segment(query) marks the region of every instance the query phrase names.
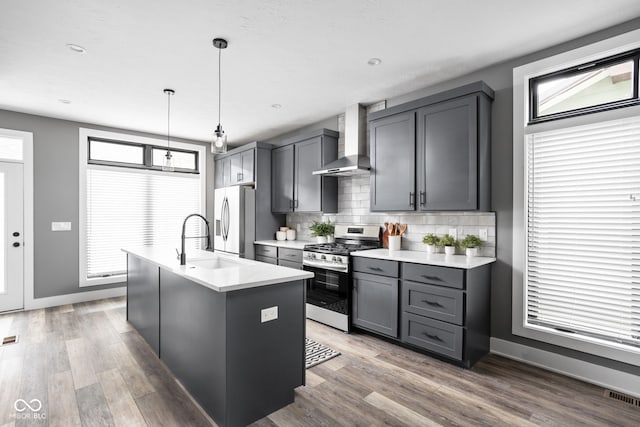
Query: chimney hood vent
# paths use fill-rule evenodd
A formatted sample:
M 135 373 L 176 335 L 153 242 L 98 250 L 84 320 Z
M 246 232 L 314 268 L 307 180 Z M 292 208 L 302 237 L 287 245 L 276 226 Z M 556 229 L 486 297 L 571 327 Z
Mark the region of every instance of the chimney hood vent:
M 366 154 L 366 109 L 359 104 L 354 104 L 346 109 L 345 116 L 345 156 L 338 159 L 325 165 L 319 170 L 313 171 L 313 175 L 340 176 L 348 176 L 368 174 L 370 170 L 370 161 Z

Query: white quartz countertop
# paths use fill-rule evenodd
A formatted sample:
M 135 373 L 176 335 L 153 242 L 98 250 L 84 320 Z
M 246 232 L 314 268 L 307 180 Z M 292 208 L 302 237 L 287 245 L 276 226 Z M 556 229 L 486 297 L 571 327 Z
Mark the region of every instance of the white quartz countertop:
M 393 251 L 386 249 L 373 249 L 369 250 L 351 252 L 351 256 L 398 261 L 402 262 L 415 263 L 466 269 L 471 269 L 495 262 L 496 258 L 486 257 L 469 257 L 461 255 L 429 254 L 425 252 L 405 250 Z
M 254 241 L 255 244 L 263 245 L 280 247 L 285 248 L 298 249 L 302 250 L 305 245 L 311 244 L 314 242 L 302 240 L 286 240 L 282 241 L 274 240 L 262 240 L 260 241 Z
M 145 247 L 127 248 L 121 249 L 126 253 L 136 256 L 185 278 L 219 292 L 226 292 L 304 279 L 312 278 L 314 274 L 307 271 L 278 266 L 223 254 L 199 250 L 192 250 L 187 252 L 187 262 L 186 266 L 181 266 L 174 247 L 146 246 Z

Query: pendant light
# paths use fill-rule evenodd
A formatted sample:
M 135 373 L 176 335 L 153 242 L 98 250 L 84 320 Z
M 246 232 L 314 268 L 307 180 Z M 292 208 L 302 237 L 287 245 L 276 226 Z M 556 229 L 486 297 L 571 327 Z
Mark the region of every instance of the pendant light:
M 164 156 L 162 168 L 163 171 L 171 172 L 175 171 L 173 160 L 173 156 L 170 149 L 170 102 L 171 96 L 175 94 L 175 91 L 171 89 L 164 89 L 164 93 L 167 94 L 167 147 L 167 151 Z
M 220 119 L 221 113 L 221 51 L 228 46 L 227 40 L 220 38 L 213 39 L 213 44 L 219 51 L 218 66 L 219 64 L 218 83 L 218 114 L 218 124 L 215 131 L 212 143 L 211 152 L 215 154 L 224 153 L 227 151 L 227 136 L 222 128 Z

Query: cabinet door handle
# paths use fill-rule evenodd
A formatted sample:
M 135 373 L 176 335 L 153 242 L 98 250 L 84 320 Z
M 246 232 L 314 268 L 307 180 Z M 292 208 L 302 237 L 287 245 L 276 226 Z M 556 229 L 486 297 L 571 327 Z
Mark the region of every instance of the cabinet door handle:
M 371 267 L 370 265 L 369 269 L 373 271 L 377 271 L 379 272 L 383 271 L 382 268 L 376 267 Z
M 298 200 L 296 199 L 294 203 L 294 208 L 298 208 Z
M 443 281 L 442 279 L 436 276 L 421 275 L 424 279 L 436 281 Z
M 428 305 L 435 307 L 443 307 L 439 302 L 435 301 L 426 300 L 422 300 L 422 302 L 427 304 Z
M 243 174 L 239 172 L 238 174 L 237 172 L 237 181 L 242 181 L 243 179 Z
M 419 200 L 420 206 L 424 206 L 426 203 L 426 192 L 422 191 L 420 191 L 419 194 Z
M 409 206 L 414 206 L 415 204 L 414 198 L 414 194 L 415 193 L 411 192 L 409 194 Z
M 428 338 L 432 340 L 442 342 L 443 340 L 437 335 L 433 335 L 426 332 L 422 333 Z

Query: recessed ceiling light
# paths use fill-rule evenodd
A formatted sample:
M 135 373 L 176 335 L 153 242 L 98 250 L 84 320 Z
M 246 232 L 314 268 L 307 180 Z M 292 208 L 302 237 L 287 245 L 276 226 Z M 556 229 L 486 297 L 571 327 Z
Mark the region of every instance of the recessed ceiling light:
M 84 47 L 74 44 L 67 44 L 66 46 L 71 50 L 74 52 L 82 54 L 84 54 L 86 53 L 86 49 Z
M 278 109 L 282 108 L 282 105 L 280 104 L 275 103 L 277 104 L 273 104 L 270 106 L 274 109 Z
M 370 58 L 367 63 L 372 66 L 375 66 L 381 64 L 382 60 L 378 58 Z
M 71 104 L 71 101 L 66 99 L 58 99 L 59 102 L 65 104 Z

